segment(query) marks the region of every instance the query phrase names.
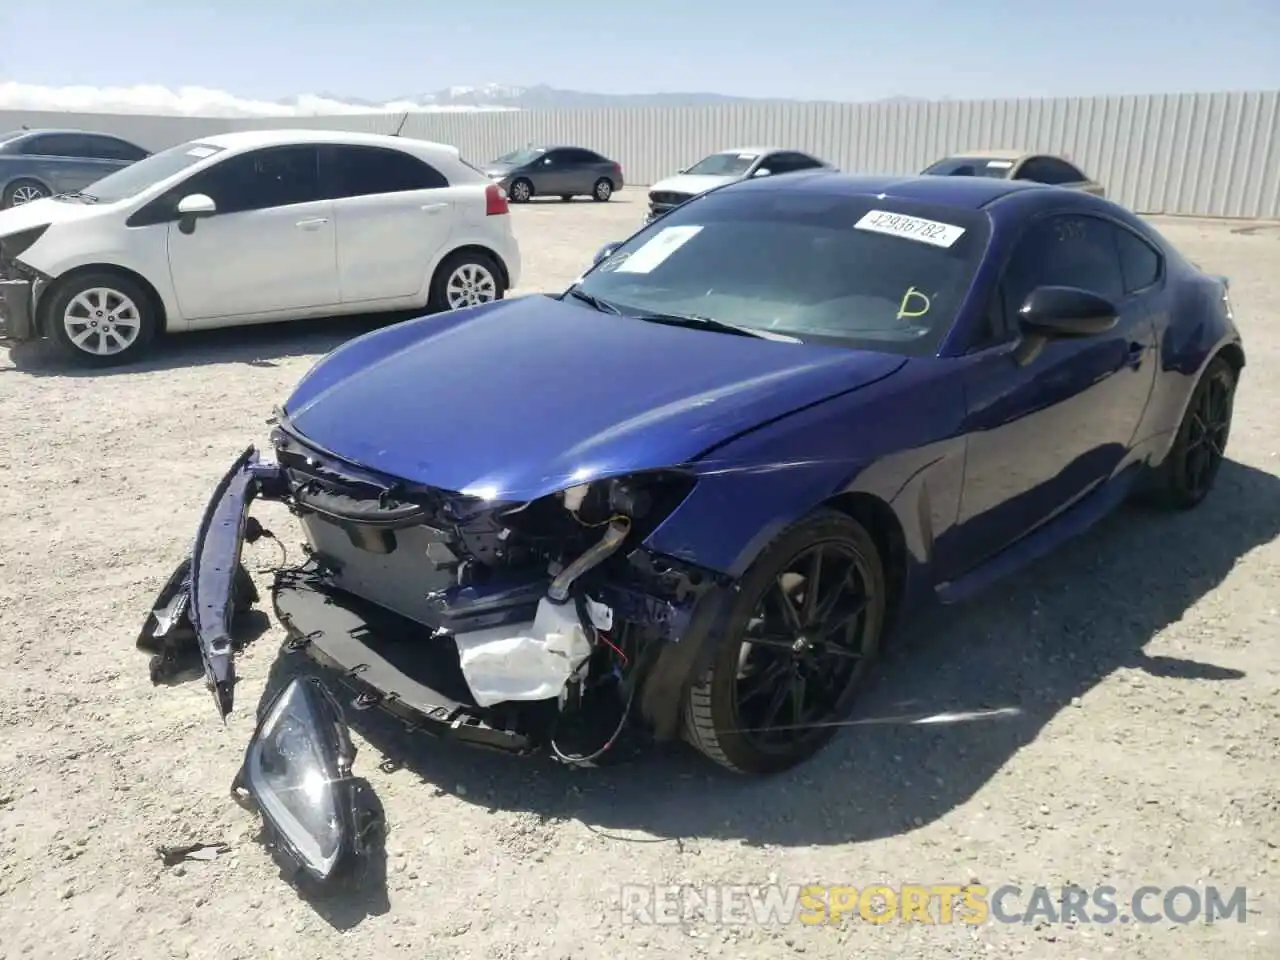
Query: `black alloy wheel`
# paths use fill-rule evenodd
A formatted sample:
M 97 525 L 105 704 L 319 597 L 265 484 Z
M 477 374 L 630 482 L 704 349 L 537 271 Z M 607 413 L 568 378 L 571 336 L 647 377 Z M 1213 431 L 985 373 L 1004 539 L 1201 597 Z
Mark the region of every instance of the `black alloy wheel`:
M 766 774 L 788 769 L 813 755 L 833 737 L 852 708 L 855 696 L 878 653 L 886 606 L 885 576 L 873 540 L 862 526 L 844 514 L 824 510 L 790 528 L 768 547 L 744 577 L 740 596 L 712 667 L 690 690 L 685 712 L 687 739 L 710 759 L 739 773 Z
M 1188 407 L 1170 453 L 1158 470 L 1157 477 L 1160 498 L 1168 505 L 1178 509 L 1189 509 L 1201 503 L 1211 490 L 1224 460 L 1232 420 L 1236 382 L 1236 371 L 1225 359 L 1219 357 L 1210 362 L 1192 394 Z

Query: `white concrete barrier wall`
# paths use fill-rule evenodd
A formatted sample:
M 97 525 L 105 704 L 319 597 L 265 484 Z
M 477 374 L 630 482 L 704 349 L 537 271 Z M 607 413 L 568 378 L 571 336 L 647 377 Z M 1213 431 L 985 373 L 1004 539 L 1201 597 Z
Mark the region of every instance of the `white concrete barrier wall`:
M 622 164 L 629 184 L 648 185 L 712 151 L 737 146 L 773 144 L 809 150 L 852 172 L 911 173 L 948 152 L 985 147 L 1011 147 L 1065 154 L 1106 185 L 1110 196 L 1141 213 L 1280 219 L 1280 90 L 1213 94 L 1181 94 L 1050 99 L 844 104 L 768 103 L 690 108 L 627 108 L 586 110 L 411 114 L 247 119 L 0 112 L 0 131 L 23 125 L 73 127 L 118 133 L 152 149 L 231 129 L 297 127 L 392 132 L 404 121 L 402 134 L 456 144 L 467 159 L 479 164 L 526 142 L 576 144 L 599 150 Z

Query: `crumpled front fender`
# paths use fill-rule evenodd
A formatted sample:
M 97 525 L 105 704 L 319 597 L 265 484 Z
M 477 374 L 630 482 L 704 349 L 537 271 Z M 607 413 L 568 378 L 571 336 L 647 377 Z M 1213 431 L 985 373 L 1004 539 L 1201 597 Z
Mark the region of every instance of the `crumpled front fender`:
M 278 464 L 260 461 L 256 447 L 250 445 L 219 481 L 206 507 L 188 556 L 178 565 L 159 594 L 138 636 L 137 647 L 154 654 L 151 666 L 152 681 L 159 684 L 183 665 L 184 656 L 196 650 L 206 679 L 222 719 L 232 711 L 235 678 L 232 622 L 238 607 L 256 602 L 257 591 L 240 561 L 243 544 L 255 540 L 263 531 L 248 519 L 249 506 L 259 495 L 278 497 L 282 475 Z

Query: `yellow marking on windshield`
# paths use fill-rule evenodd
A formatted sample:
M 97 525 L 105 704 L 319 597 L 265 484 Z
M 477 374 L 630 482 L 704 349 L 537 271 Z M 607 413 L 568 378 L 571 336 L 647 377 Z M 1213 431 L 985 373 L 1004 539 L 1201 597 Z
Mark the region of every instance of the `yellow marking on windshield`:
M 906 290 L 901 302 L 895 320 L 899 320 L 921 317 L 928 313 L 931 307 L 931 300 L 927 295 L 912 286 Z M 912 302 L 924 304 L 917 309 L 911 310 Z

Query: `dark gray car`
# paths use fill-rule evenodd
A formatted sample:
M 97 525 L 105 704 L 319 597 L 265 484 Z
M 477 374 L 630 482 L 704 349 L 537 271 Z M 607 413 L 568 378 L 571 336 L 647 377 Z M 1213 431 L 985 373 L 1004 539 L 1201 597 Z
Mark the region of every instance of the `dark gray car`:
M 56 194 L 83 191 L 95 181 L 148 156 L 149 152 L 134 144 L 114 136 L 81 131 L 40 129 L 0 133 L 0 210 Z
M 505 189 L 512 202 L 526 202 L 535 196 L 557 196 L 566 201 L 575 196 L 588 196 L 599 202 L 608 201 L 624 184 L 621 165 L 591 150 L 570 146 L 531 146 L 510 152 L 486 165 L 484 172 Z

